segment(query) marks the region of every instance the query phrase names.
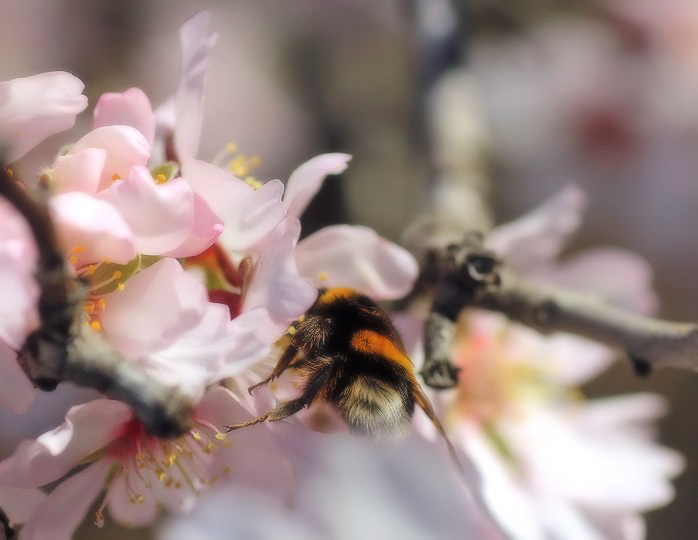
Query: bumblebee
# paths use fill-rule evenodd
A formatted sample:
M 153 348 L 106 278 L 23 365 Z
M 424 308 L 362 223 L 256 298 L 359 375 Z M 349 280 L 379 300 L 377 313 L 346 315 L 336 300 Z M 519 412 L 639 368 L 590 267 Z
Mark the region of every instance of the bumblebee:
M 399 434 L 408 428 L 416 405 L 421 407 L 447 442 L 453 455 L 453 450 L 428 398 L 417 380 L 413 367 L 398 333 L 386 314 L 372 299 L 349 288 L 320 289 L 317 300 L 307 313 L 292 325 L 289 332 L 291 340 L 270 375 L 248 389 L 250 393 L 278 377 L 288 368 L 298 369 L 302 376 L 303 384 L 300 396 L 280 403 L 274 408 L 255 418 L 241 424 L 226 426 L 229 431 L 258 424 L 266 421 L 275 422 L 286 418 L 318 401 L 327 401 L 336 407 L 350 430 L 375 436 Z

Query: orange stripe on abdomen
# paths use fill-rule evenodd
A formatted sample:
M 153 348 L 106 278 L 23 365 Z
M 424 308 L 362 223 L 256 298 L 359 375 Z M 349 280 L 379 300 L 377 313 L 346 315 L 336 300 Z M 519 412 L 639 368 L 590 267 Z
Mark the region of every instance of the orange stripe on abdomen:
M 396 363 L 407 370 L 411 374 L 413 369 L 413 364 L 404 352 L 396 345 L 394 341 L 379 333 L 371 330 L 364 329 L 356 332 L 352 335 L 350 344 L 353 350 L 364 354 L 381 356 Z

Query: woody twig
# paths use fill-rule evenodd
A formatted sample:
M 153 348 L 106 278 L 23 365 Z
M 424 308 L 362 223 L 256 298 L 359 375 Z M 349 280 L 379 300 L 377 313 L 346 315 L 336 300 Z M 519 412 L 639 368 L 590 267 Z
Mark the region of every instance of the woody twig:
M 451 246 L 446 254 L 439 259 L 439 270 L 432 273 L 438 278 L 434 303 L 426 325 L 426 359 L 422 373 L 426 383 L 437 388 L 446 388 L 456 385 L 457 373 L 450 360 L 450 340 L 446 343 L 445 339 L 453 335 L 457 315 L 465 308 L 480 308 L 502 313 L 512 319 L 544 333 L 565 332 L 587 338 L 624 352 L 639 375 L 648 376 L 654 368 L 669 367 L 698 371 L 698 325 L 694 323 L 678 323 L 639 315 L 614 306 L 598 297 L 540 283 L 522 277 L 509 268 L 491 252 L 482 247 L 481 238 L 470 235 L 460 246 Z
M 163 437 L 175 436 L 185 432 L 191 419 L 191 404 L 187 398 L 174 389 L 163 385 L 124 359 L 96 332 L 79 321 L 80 309 L 86 294 L 86 287 L 71 271 L 65 260 L 45 201 L 31 196 L 24 187 L 11 173 L 10 169 L 0 166 L 0 192 L 25 218 L 31 230 L 39 253 L 35 276 L 40 289 L 38 309 L 40 322 L 39 328 L 30 333 L 18 354 L 18 361 L 30 379 L 42 390 L 51 391 L 63 380 L 96 389 L 108 396 L 129 404 L 151 434 Z

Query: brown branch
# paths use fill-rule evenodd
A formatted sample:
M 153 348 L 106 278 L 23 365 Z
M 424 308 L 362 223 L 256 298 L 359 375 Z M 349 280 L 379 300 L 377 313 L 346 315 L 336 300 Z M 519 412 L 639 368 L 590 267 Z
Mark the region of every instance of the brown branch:
M 470 305 L 504 313 L 512 319 L 545 333 L 562 331 L 582 336 L 623 351 L 628 355 L 639 374 L 648 374 L 652 368 L 669 367 L 698 370 L 698 325 L 691 323 L 677 323 L 643 316 L 615 307 L 594 296 L 544 285 L 523 278 L 506 269 L 499 272 L 501 282 L 499 287 L 480 296 Z
M 40 327 L 29 335 L 18 354 L 18 361 L 31 380 L 42 390 L 52 390 L 62 381 L 69 381 L 96 389 L 108 396 L 123 401 L 129 405 L 151 434 L 166 437 L 177 436 L 187 430 L 191 420 L 192 405 L 186 397 L 173 388 L 165 386 L 153 379 L 134 364 L 124 360 L 99 334 L 80 322 L 80 309 L 86 293 L 86 286 L 72 274 L 64 259 L 46 204 L 31 197 L 22 184 L 15 180 L 5 167 L 0 166 L 0 192 L 26 219 L 36 242 L 39 254 L 35 277 L 40 288 L 39 307 Z
M 427 385 L 437 388 L 447 388 L 457 384 L 457 372 L 450 359 L 450 348 L 458 314 L 465 308 L 480 308 L 502 313 L 512 319 L 544 333 L 565 332 L 584 337 L 627 353 L 638 375 L 646 376 L 655 368 L 671 367 L 698 371 L 698 325 L 693 323 L 678 323 L 647 317 L 613 306 L 599 297 L 547 285 L 524 278 L 505 266 L 493 253 L 483 248 L 481 237 L 471 235 L 459 246 L 452 246 L 444 256 L 433 258 L 438 263 L 428 272 L 437 279 L 434 284 L 435 298 L 425 329 L 425 363 L 422 374 Z

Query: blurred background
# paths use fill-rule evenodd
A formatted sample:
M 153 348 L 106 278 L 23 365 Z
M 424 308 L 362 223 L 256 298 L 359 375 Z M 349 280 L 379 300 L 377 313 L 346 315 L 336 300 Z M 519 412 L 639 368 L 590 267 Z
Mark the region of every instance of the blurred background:
M 663 318 L 692 321 L 698 312 L 698 48 L 698 4 L 693 0 L 414 0 L 237 0 L 152 0 L 144 3 L 115 0 L 25 0 L 3 2 L 0 20 L 0 80 L 56 69 L 68 70 L 84 80 L 92 107 L 100 93 L 140 86 L 157 106 L 175 91 L 179 69 L 178 28 L 190 15 L 203 8 L 211 10 L 211 29 L 220 33 L 209 78 L 201 157 L 210 160 L 231 141 L 245 154 L 261 156 L 256 178 L 285 178 L 298 163 L 325 150 L 347 151 L 355 156 L 342 181 L 329 181 L 304 218 L 306 232 L 330 223 L 345 222 L 369 225 L 398 242 L 415 217 L 456 186 L 465 186 L 463 223 L 483 227 L 516 217 L 572 182 L 589 194 L 587 217 L 569 252 L 595 245 L 623 246 L 645 257 L 653 268 Z M 687 471 L 676 481 L 677 497 L 671 505 L 648 515 L 649 538 L 687 538 L 685 531 L 698 529 L 698 441 L 692 415 L 698 403 L 698 375 L 664 370 L 640 380 L 621 362 L 585 389 L 590 396 L 650 390 L 666 395 L 672 410 L 660 426 L 660 440 L 687 456 Z M 31 435 L 59 422 L 64 410 L 43 411 L 38 404 L 34 421 L 3 419 L 1 424 Z M 45 162 L 61 141 L 57 137 L 31 154 L 28 164 Z M 13 443 L 5 437 L 0 447 L 6 453 Z M 89 113 L 82 115 L 83 128 L 90 123 Z

